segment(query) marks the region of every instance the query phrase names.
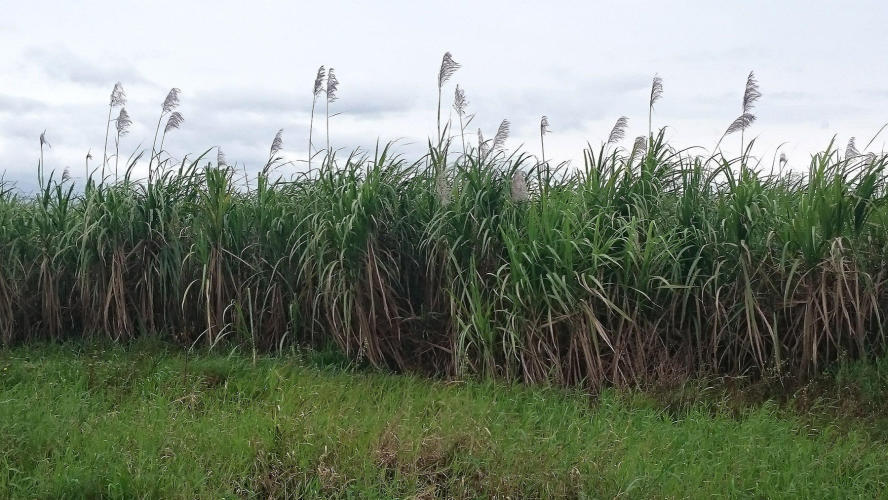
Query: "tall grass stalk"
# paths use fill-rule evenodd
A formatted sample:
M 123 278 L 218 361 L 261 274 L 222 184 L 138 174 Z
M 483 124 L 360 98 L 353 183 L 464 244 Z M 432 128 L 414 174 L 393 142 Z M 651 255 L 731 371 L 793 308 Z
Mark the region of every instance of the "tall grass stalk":
M 48 142 L 45 137 L 46 132 L 45 130 L 39 135 L 40 155 L 38 167 L 38 180 L 41 187 L 44 185 L 44 171 L 45 167 L 44 158 L 44 146 L 51 148 L 51 146 Z
M 115 183 L 118 179 L 119 153 L 120 139 L 127 134 L 132 123 L 132 122 L 125 108 L 121 108 L 116 121 L 115 155 Z
M 662 78 L 655 74 L 652 81 L 649 103 L 648 117 L 649 126 L 648 137 L 651 141 L 653 137 L 652 132 L 652 117 L 654 106 L 658 100 L 662 98 L 663 92 L 663 82 Z
M 121 83 L 117 82 L 114 86 L 110 95 L 108 116 L 106 124 L 106 134 L 103 154 L 102 173 L 102 178 L 104 181 L 105 173 L 105 169 L 108 161 L 107 150 L 109 133 L 112 121 L 112 112 L 115 107 L 121 107 L 126 105 L 126 94 Z
M 317 100 L 320 95 L 325 90 L 324 83 L 325 85 L 326 71 L 323 65 L 318 69 L 314 83 L 313 90 L 312 105 L 310 115 L 309 132 L 308 155 L 308 168 L 311 169 L 311 163 L 314 154 L 312 141 L 313 125 L 314 116 Z
M 468 102 L 464 90 L 459 87 L 459 85 L 456 85 L 454 96 L 454 110 L 456 110 L 458 116 L 460 127 L 460 136 L 462 147 L 463 155 L 467 154 L 465 139 L 465 130 L 468 125 L 465 121 L 465 115 Z M 472 121 L 470 117 L 468 121 Z
M 443 57 L 442 60 L 438 75 L 438 92 L 437 115 L 437 137 L 440 142 L 442 136 L 441 123 L 441 108 L 443 87 L 452 76 L 459 68 L 460 64 L 454 61 L 450 52 L 446 52 Z
M 172 114 L 179 104 L 179 94 L 182 92 L 177 88 L 171 88 L 161 106 L 161 112 L 156 127 L 148 167 L 149 183 L 152 178 L 152 164 L 156 158 L 160 156 L 160 152 L 155 152 L 155 148 L 159 131 L 162 121 L 166 116 Z M 177 128 L 181 121 L 181 115 L 177 115 L 179 116 L 172 128 Z M 170 122 L 165 126 L 164 135 L 171 129 Z M 161 139 L 161 151 L 163 141 Z
M 758 84 L 753 71 L 750 71 L 747 80 L 745 88 L 742 106 L 742 112 L 741 116 L 752 116 L 752 110 L 757 100 L 761 98 L 762 94 L 759 90 Z M 741 138 L 741 155 L 745 151 L 744 146 L 744 138 L 745 130 L 748 125 L 747 125 L 740 128 Z
M 550 175 L 550 172 L 548 164 L 546 160 L 545 151 L 545 135 L 550 132 L 549 123 L 547 116 L 541 116 L 540 125 L 540 132 L 541 154 L 541 161 L 545 174 L 547 181 Z
M 327 155 L 331 154 L 330 137 L 330 129 L 329 125 L 330 121 L 330 113 L 329 108 L 330 104 L 338 99 L 337 94 L 339 82 L 332 67 L 331 67 L 327 73 L 326 88 L 325 95 L 326 93 L 326 106 L 325 110 L 326 116 L 326 143 Z

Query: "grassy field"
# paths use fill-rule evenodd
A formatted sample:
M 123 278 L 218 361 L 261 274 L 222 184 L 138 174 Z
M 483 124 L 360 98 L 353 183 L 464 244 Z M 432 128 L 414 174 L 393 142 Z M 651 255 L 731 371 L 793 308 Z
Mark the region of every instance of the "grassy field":
M 438 381 L 356 368 L 336 355 L 302 352 L 271 358 L 220 352 L 187 354 L 177 347 L 141 342 L 133 346 L 43 345 L 0 350 L 0 498 L 124 498 L 349 497 L 354 498 L 437 497 L 647 497 L 867 498 L 883 496 L 888 483 L 888 361 L 848 363 L 791 392 L 762 382 L 699 381 L 648 391 L 608 389 L 593 397 L 572 390 L 474 381 Z

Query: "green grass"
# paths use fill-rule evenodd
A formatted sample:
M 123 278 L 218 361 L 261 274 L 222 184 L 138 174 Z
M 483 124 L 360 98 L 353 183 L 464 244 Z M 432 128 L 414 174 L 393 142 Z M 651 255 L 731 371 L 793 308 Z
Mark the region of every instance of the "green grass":
M 141 342 L 131 346 L 43 345 L 0 350 L 0 498 L 114 498 L 339 497 L 368 498 L 417 497 L 652 497 L 865 498 L 881 496 L 888 485 L 888 447 L 883 430 L 888 390 L 888 361 L 846 363 L 783 399 L 755 395 L 761 384 L 747 384 L 735 390 L 727 383 L 708 384 L 698 381 L 646 392 L 609 389 L 594 397 L 570 390 L 472 381 L 442 381 L 356 369 L 336 356 L 299 352 L 273 358 L 219 352 L 187 355 L 179 348 Z

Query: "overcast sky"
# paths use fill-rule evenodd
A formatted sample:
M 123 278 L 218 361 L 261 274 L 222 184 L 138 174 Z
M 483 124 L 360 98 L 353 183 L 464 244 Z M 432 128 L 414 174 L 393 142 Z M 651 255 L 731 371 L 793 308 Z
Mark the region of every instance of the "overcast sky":
M 630 117 L 626 143 L 647 131 L 647 100 L 653 74 L 663 77 L 666 92 L 654 111 L 654 128 L 665 126 L 673 145 L 711 147 L 739 112 L 746 75 L 754 69 L 763 95 L 756 109 L 758 120 L 747 134 L 758 138 L 757 154 L 770 158 L 782 142 L 792 165 L 803 166 L 813 150 L 822 149 L 835 134 L 842 147 L 852 135 L 862 147 L 888 119 L 888 3 L 881 1 L 834 2 L 805 0 L 781 1 L 461 2 L 383 1 L 365 2 L 90 2 L 1 0 L 0 27 L 0 172 L 24 185 L 34 180 L 42 130 L 53 147 L 46 154 L 47 168 L 69 167 L 80 176 L 88 149 L 101 158 L 110 89 L 118 79 L 126 89 L 133 130 L 122 140 L 122 155 L 150 146 L 161 103 L 170 87 L 181 87 L 183 127 L 169 135 L 165 146 L 174 157 L 201 152 L 218 143 L 230 160 L 253 167 L 263 164 L 275 132 L 283 127 L 286 158 L 297 162 L 306 158 L 311 90 L 318 65 L 334 66 L 340 82 L 339 100 L 332 105 L 331 135 L 334 147 L 351 148 L 400 138 L 403 152 L 417 151 L 434 132 L 438 66 L 446 50 L 462 65 L 445 90 L 445 102 L 451 103 L 455 82 L 465 89 L 478 127 L 491 137 L 502 118 L 510 119 L 513 133 L 506 146 L 539 154 L 539 116 L 548 115 L 553 133 L 547 137 L 547 157 L 578 161 L 586 141 L 597 147 L 621 114 Z M 870 149 L 882 151 L 888 135 L 883 133 Z M 739 141 L 729 140 L 724 149 L 736 153 Z M 323 127 L 315 140 L 323 141 Z

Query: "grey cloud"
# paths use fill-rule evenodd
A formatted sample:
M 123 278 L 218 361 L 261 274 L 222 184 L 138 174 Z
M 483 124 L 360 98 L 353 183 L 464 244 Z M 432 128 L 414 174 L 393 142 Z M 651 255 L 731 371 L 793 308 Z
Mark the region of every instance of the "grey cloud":
M 129 63 L 121 60 L 107 59 L 99 63 L 80 56 L 62 46 L 39 47 L 35 46 L 27 48 L 23 53 L 20 62 L 21 67 L 32 67 L 42 72 L 47 76 L 55 80 L 87 85 L 99 85 L 106 86 L 116 81 L 124 81 L 128 83 L 150 83 L 147 79 Z
M 29 113 L 42 110 L 46 108 L 46 104 L 38 100 L 4 94 L 0 94 L 0 114 L 7 113 L 14 114 Z
M 375 91 L 360 90 L 349 96 L 340 92 L 341 98 L 337 103 L 340 112 L 361 115 L 369 117 L 378 117 L 388 113 L 404 112 L 415 108 L 419 103 L 418 96 L 406 88 L 399 92 L 393 89 L 379 89 Z

